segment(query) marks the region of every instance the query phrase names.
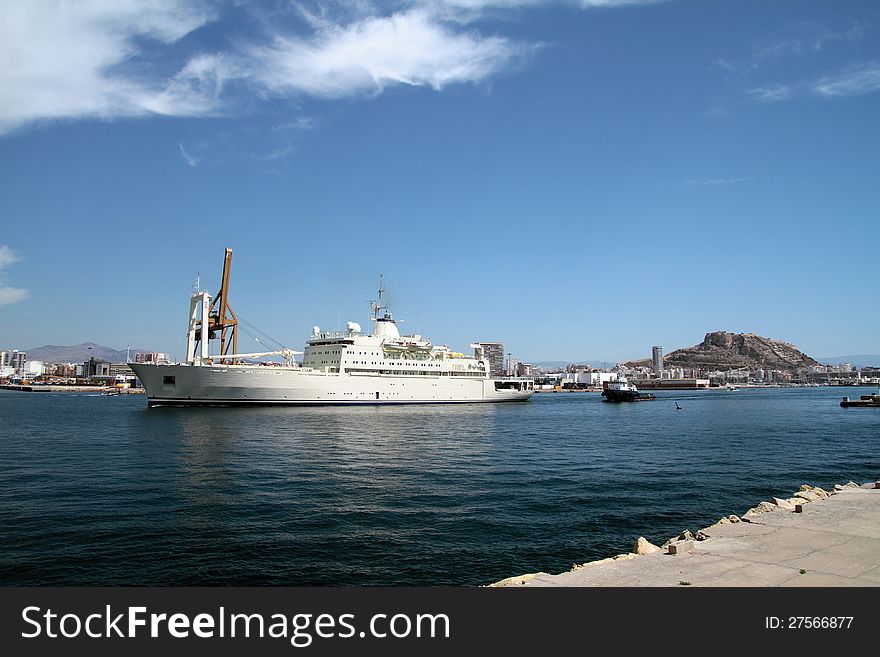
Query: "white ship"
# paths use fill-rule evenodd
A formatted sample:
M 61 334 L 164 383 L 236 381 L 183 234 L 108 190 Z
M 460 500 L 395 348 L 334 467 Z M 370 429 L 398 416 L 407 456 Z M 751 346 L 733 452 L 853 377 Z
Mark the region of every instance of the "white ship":
M 522 401 L 533 395 L 533 380 L 528 378 L 491 378 L 489 363 L 480 344 L 472 344 L 473 357 L 453 351 L 444 345 L 436 345 L 419 335 L 401 335 L 396 323 L 383 301 L 384 289 L 380 282 L 379 298 L 371 304 L 372 334 L 364 334 L 357 323 L 349 322 L 345 331 L 322 331 L 316 325 L 302 353 L 288 349 L 244 354 L 237 353 L 238 320 L 227 302 L 232 249 L 227 249 L 220 294 L 214 301 L 208 292 L 195 288 L 191 300 L 186 362 L 129 364 L 145 388 L 149 405 L 258 405 L 460 403 Z M 243 360 L 280 355 L 284 363 L 247 363 Z M 219 338 L 219 354 L 210 355 L 210 342 Z M 303 354 L 302 366 L 295 362 L 295 354 Z

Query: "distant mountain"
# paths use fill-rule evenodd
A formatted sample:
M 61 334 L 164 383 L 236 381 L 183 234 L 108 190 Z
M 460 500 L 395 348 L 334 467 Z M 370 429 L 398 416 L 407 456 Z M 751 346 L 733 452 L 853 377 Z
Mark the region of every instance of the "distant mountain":
M 45 345 L 27 350 L 28 361 L 39 361 L 51 363 L 80 363 L 86 361 L 90 358 L 102 359 L 111 362 L 125 362 L 128 353 L 134 359 L 135 353 L 146 353 L 150 351 L 143 349 L 118 350 L 91 342 L 87 342 L 78 345 L 68 346 Z
M 864 354 L 860 355 L 854 355 L 827 357 L 816 358 L 820 363 L 828 365 L 835 365 L 843 363 L 849 363 L 859 368 L 866 367 L 880 367 L 880 355 L 874 354 Z
M 791 371 L 819 364 L 817 361 L 803 353 L 795 346 L 789 343 L 752 334 L 736 334 L 722 331 L 706 333 L 703 342 L 692 347 L 673 351 L 664 358 L 664 365 L 680 367 L 722 370 L 743 368 L 753 370 L 758 368 Z
M 546 369 L 554 368 L 563 369 L 570 364 L 579 365 L 587 365 L 596 368 L 612 367 L 617 364 L 617 361 L 603 361 L 597 360 L 579 361 L 575 362 L 571 361 L 554 360 L 552 361 L 544 361 L 532 362 L 531 365 Z

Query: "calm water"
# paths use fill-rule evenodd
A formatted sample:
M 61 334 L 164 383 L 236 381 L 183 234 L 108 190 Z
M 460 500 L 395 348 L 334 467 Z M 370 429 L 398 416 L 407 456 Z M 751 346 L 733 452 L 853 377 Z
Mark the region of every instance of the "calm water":
M 656 402 L 618 405 L 604 404 L 597 394 L 539 394 L 526 403 L 493 405 L 239 409 L 148 409 L 142 395 L 110 397 L 56 393 L 0 393 L 0 584 L 287 585 L 391 585 L 484 584 L 527 571 L 564 571 L 578 563 L 626 551 L 639 534 L 658 544 L 686 528 L 699 529 L 730 513 L 741 514 L 764 498 L 793 492 L 802 482 L 827 487 L 853 479 L 859 483 L 880 478 L 880 409 L 841 409 L 839 398 L 867 392 L 863 387 L 659 393 Z

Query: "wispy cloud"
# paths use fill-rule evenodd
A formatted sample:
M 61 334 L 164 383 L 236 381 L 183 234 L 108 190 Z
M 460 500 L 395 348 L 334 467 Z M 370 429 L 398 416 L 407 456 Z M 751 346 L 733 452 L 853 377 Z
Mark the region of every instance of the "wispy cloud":
M 811 90 L 823 97 L 835 97 L 863 95 L 880 91 L 880 61 L 872 61 L 865 63 L 851 66 L 833 75 L 823 77 L 811 84 Z
M 424 4 L 443 5 L 468 9 L 499 9 L 523 7 L 531 7 L 541 5 L 565 5 L 587 9 L 603 7 L 616 7 L 628 5 L 642 5 L 662 3 L 671 0 L 425 0 Z
M 789 26 L 786 30 L 769 36 L 746 51 L 736 55 L 715 58 L 714 65 L 730 73 L 746 75 L 758 69 L 764 69 L 793 58 L 809 55 L 817 56 L 833 44 L 842 45 L 851 44 L 861 40 L 868 31 L 868 26 L 861 22 L 855 22 L 847 29 L 839 29 L 813 22 L 800 22 Z
M 753 181 L 757 180 L 757 177 L 736 177 L 732 178 L 697 179 L 687 180 L 686 184 L 711 185 L 721 185 L 734 184 Z
M 617 7 L 631 5 L 640 5 L 657 4 L 670 1 L 672 0 L 582 0 L 578 3 L 585 8 L 608 7 Z
M 748 91 L 749 95 L 755 100 L 763 102 L 775 102 L 802 97 L 818 97 L 830 99 L 864 95 L 880 91 L 880 60 L 853 64 L 837 72 L 823 76 L 815 80 L 790 84 L 784 84 L 755 88 Z
M 6 285 L 2 271 L 11 265 L 21 260 L 21 257 L 9 247 L 5 245 L 0 245 L 0 306 L 16 303 L 28 298 L 30 294 L 28 290 L 20 288 L 14 288 Z
M 191 167 L 198 167 L 200 163 L 200 160 L 189 153 L 184 147 L 183 143 L 179 143 L 179 147 L 180 153 L 186 163 Z
M 793 96 L 794 88 L 790 85 L 770 85 L 772 86 L 760 87 L 748 90 L 748 94 L 755 100 L 762 102 L 774 102 L 784 100 Z

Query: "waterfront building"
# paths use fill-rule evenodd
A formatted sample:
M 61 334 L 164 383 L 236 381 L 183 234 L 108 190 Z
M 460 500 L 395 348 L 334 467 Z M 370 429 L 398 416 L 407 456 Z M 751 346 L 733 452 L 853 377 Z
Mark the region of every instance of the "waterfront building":
M 44 374 L 46 375 L 58 377 L 66 377 L 71 378 L 76 376 L 78 367 L 80 368 L 83 366 L 67 363 L 46 363 L 44 370 Z
M 654 373 L 658 378 L 661 376 L 663 369 L 663 354 L 661 346 L 652 346 L 652 356 Z
M 154 364 L 166 361 L 167 357 L 165 353 L 157 352 L 146 352 L 140 353 L 141 352 L 135 354 L 134 363 L 150 363 Z
M 128 363 L 111 363 L 109 366 L 108 376 L 133 376 L 133 373 Z
M 25 370 L 25 365 L 27 361 L 27 353 L 14 349 L 13 350 L 0 352 L 0 368 L 5 367 L 11 367 L 16 373 L 23 373 Z
M 638 388 L 655 389 L 679 389 L 690 390 L 710 387 L 710 379 L 698 379 L 690 378 L 688 379 L 653 379 L 635 380 L 634 383 Z
M 92 357 L 87 361 L 82 364 L 82 370 L 81 374 L 82 378 L 102 377 L 106 377 L 110 376 L 110 370 L 111 364 L 110 362 Z
M 509 354 L 508 357 L 507 367 L 506 370 L 507 376 L 515 376 L 516 374 L 517 368 L 519 361 Z
M 500 377 L 504 375 L 504 348 L 503 343 L 497 342 L 480 342 L 479 344 L 483 349 L 484 358 L 488 361 L 490 369 L 490 377 Z

